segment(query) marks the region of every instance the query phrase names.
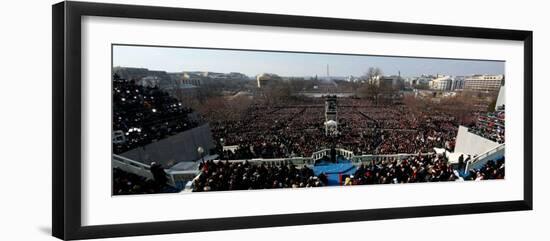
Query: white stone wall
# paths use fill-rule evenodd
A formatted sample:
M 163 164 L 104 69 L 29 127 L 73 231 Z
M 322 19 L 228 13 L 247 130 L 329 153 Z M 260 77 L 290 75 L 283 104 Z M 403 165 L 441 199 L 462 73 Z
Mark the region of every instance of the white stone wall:
M 499 145 L 498 143 L 482 137 L 472 133 L 468 132 L 468 128 L 460 125 L 458 133 L 454 152 L 465 153 L 473 156 L 478 155 L 487 151 Z

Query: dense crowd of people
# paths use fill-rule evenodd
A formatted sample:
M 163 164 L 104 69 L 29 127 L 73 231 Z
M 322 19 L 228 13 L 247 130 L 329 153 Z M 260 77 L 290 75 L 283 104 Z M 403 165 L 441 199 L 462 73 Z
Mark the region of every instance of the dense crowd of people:
M 300 104 L 273 106 L 262 102 L 258 102 L 251 106 L 242 114 L 234 118 L 210 118 L 205 114 L 209 122 L 222 159 L 278 158 L 299 156 L 308 157 L 315 151 L 333 147 L 343 148 L 352 151 L 357 154 L 387 154 L 429 152 L 435 147 L 453 150 L 459 123 L 450 115 L 435 111 L 413 111 L 404 105 L 378 106 L 365 99 L 340 98 L 338 105 L 338 127 L 339 135 L 335 137 L 325 136 L 325 127 L 324 104 L 318 103 L 320 98 L 305 100 Z M 238 146 L 231 150 L 222 150 L 222 146 Z M 235 116 L 229 108 L 226 116 Z
M 469 128 L 469 131 L 476 134 L 484 137 L 493 141 L 500 143 L 505 143 L 505 111 L 503 107 L 501 109 L 491 112 L 486 113 L 479 115 L 475 125 Z
M 119 154 L 137 147 L 146 145 L 154 141 L 180 132 L 197 126 L 199 122 L 189 117 L 192 110 L 182 105 L 182 103 L 157 87 L 146 87 L 136 84 L 135 81 L 122 79 L 115 75 L 113 81 L 113 90 L 112 95 L 113 103 L 113 133 L 121 135 L 113 139 L 113 150 L 115 154 Z
M 483 180 L 504 179 L 505 175 L 505 157 L 495 161 L 493 160 L 489 161 L 479 169 L 470 169 L 465 176 L 464 180 L 477 180 L 475 181 Z
M 327 181 L 323 176 L 319 177 L 315 176 L 312 169 L 306 167 L 298 168 L 292 164 L 274 165 L 262 163 L 260 164 L 252 164 L 246 161 L 242 162 L 214 161 L 208 161 L 201 164 L 199 168 L 201 173 L 193 182 L 193 192 L 215 191 L 236 190 L 263 189 L 286 188 L 317 187 L 326 185 Z
M 342 180 L 341 185 L 363 185 L 440 182 L 464 180 L 465 181 L 478 181 L 482 180 L 503 179 L 505 175 L 504 158 L 495 161 L 491 160 L 478 169 L 471 169 L 464 173 L 456 166 L 450 165 L 445 157 L 434 154 L 430 155 L 419 155 L 400 160 L 384 160 L 358 166 L 354 174 Z M 223 161 L 207 161 L 200 165 L 201 174 L 193 181 L 193 192 L 216 191 L 285 188 L 321 187 L 327 185 L 328 181 L 327 176 L 322 173 L 318 176 L 314 175 L 313 170 L 305 166 L 299 168 L 291 164 L 275 165 L 262 163 L 254 164 L 244 161 L 235 162 Z
M 458 177 L 455 173 L 453 168 L 444 157 L 433 155 L 429 155 L 425 156 L 415 156 L 400 161 L 396 160 L 388 161 L 384 161 L 377 163 L 371 163 L 368 165 L 363 165 L 359 166 L 352 179 L 350 185 L 379 184 L 415 183 L 420 182 L 429 182 L 452 181 L 456 180 Z
M 113 168 L 113 178 L 112 189 L 113 195 L 145 194 L 163 193 L 176 192 L 177 190 L 167 185 L 166 184 L 166 180 L 153 179 L 148 179 L 144 177 L 131 173 L 122 170 L 118 168 Z

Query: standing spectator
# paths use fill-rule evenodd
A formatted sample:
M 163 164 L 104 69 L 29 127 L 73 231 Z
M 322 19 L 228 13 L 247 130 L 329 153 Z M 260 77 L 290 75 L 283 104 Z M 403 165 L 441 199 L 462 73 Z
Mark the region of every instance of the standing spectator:
M 167 183 L 167 175 L 163 167 L 159 164 L 155 162 L 152 162 L 150 166 L 150 170 L 153 176 L 155 182 L 157 186 L 162 187 L 166 185 Z

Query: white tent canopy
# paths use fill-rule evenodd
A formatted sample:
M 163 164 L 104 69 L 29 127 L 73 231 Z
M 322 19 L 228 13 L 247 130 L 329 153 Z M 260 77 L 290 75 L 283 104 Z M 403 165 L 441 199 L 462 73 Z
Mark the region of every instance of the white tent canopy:
M 327 126 L 336 126 L 337 124 L 337 122 L 333 120 L 328 120 L 330 121 L 326 121 L 324 124 Z

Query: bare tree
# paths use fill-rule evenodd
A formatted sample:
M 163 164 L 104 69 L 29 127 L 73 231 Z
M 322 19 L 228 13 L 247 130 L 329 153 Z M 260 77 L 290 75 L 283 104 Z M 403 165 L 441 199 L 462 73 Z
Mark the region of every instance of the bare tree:
M 367 82 L 371 82 L 377 77 L 382 75 L 383 74 L 381 69 L 377 67 L 369 67 L 366 73 L 365 72 L 364 78 Z

